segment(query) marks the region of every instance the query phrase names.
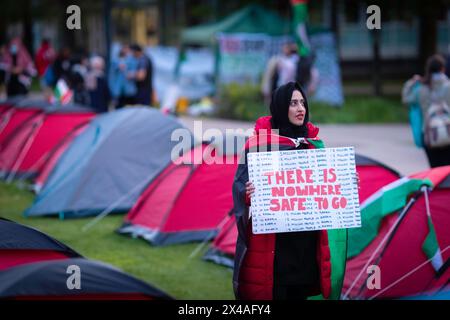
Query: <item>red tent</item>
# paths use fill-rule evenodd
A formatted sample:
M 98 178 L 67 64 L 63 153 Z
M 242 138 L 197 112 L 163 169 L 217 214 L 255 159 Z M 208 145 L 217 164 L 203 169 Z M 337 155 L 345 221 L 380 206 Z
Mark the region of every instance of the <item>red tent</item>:
M 356 162 L 356 167 L 360 180 L 359 198 L 361 203 L 383 186 L 398 179 L 400 175 L 394 170 L 379 162 L 361 155 L 357 154 L 355 158 Z M 238 234 L 235 222 L 234 215 L 231 215 L 223 226 L 209 249 L 205 254 L 204 259 L 210 261 L 230 267 L 233 267 L 234 261 L 235 247 Z
M 1 124 L 3 120 L 3 118 L 1 118 L 4 113 L 14 107 L 14 105 L 20 100 L 16 98 L 12 99 L 5 100 L 0 102 L 0 127 L 1 129 Z
M 38 174 L 34 180 L 34 184 L 33 188 L 36 193 L 38 193 L 44 185 L 53 169 L 57 163 L 60 157 L 63 153 L 68 147 L 75 138 L 85 130 L 88 125 L 87 123 L 79 126 L 68 134 L 50 151 L 42 159 L 41 163 L 37 163 L 34 167 L 35 167 Z
M 218 264 L 223 265 L 230 268 L 234 268 L 234 258 L 238 233 L 237 229 L 234 215 L 229 215 L 226 221 L 223 225 L 208 251 L 207 251 L 203 257 L 204 260 L 211 261 Z
M 356 167 L 360 180 L 359 199 L 361 203 L 383 186 L 384 186 L 398 179 L 401 176 L 398 172 L 382 163 L 370 158 L 357 154 L 356 153 L 355 159 Z
M 5 139 L 24 123 L 31 119 L 38 114 L 42 112 L 42 108 L 38 107 L 19 108 L 13 107 L 7 108 L 5 107 L 4 111 L 0 115 L 1 119 L 0 124 L 0 144 L 2 144 Z
M 375 238 L 357 255 L 347 261 L 346 272 L 343 291 L 345 297 L 352 299 L 390 298 L 418 295 L 435 291 L 446 285 L 450 280 L 449 260 L 450 256 L 450 208 L 449 204 L 450 194 L 450 166 L 427 170 L 409 178 L 422 179 L 427 179 L 433 183 L 433 189 L 427 193 L 427 198 L 423 189 L 409 195 L 408 200 L 412 203 L 411 207 L 407 205 L 398 211 L 385 216 L 382 221 Z M 437 272 L 423 250 L 424 242 L 430 231 L 427 215 L 426 198 L 429 199 L 429 211 L 444 264 Z M 365 282 L 373 271 L 366 269 L 371 265 L 379 266 L 381 287 L 369 289 Z
M 45 161 L 48 154 L 55 148 L 64 141 L 66 137 L 86 125 L 91 118 L 95 115 L 90 109 L 78 107 L 70 107 L 66 106 L 55 109 L 42 112 L 31 117 L 25 121 L 19 126 L 5 139 L 0 144 L 0 169 L 4 175 L 10 174 L 13 176 L 24 176 L 29 177 L 36 174 Z
M 228 155 L 219 151 L 212 145 L 203 144 L 194 148 L 175 163 L 170 164 L 145 190 L 136 204 L 126 217 L 124 225 L 118 229 L 118 233 L 131 235 L 133 237 L 141 237 L 155 245 L 162 245 L 192 241 L 198 241 L 213 238 L 218 231 L 218 227 L 224 220 L 232 208 L 232 201 L 231 186 L 237 167 L 238 157 L 236 153 Z M 186 164 L 186 160 L 193 160 L 201 158 L 201 154 L 208 155 L 200 164 Z

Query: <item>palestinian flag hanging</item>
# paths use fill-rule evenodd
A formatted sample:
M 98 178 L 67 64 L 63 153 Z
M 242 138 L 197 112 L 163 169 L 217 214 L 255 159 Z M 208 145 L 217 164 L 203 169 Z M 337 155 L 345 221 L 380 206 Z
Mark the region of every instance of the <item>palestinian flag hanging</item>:
M 450 260 L 449 256 L 450 248 L 450 207 L 447 202 L 450 197 L 450 166 L 444 166 L 420 172 L 400 179 L 382 188 L 361 204 L 361 213 L 362 227 L 358 229 L 348 229 L 348 250 L 343 291 L 343 299 L 381 299 L 413 296 L 427 292 L 431 293 L 440 291 L 448 281 L 450 274 Z M 367 287 L 369 277 L 367 267 L 377 265 L 381 271 L 380 288 Z
M 382 219 L 388 215 L 398 211 L 414 201 L 409 197 L 420 190 L 423 185 L 433 187 L 433 183 L 427 179 L 417 179 L 404 177 L 385 186 L 364 201 L 361 205 L 362 228 L 349 229 L 349 243 L 347 257 L 351 258 L 362 252 L 366 246 L 370 244 L 377 235 Z
M 427 257 L 431 260 L 431 264 L 437 273 L 443 265 L 443 259 L 441 251 L 439 246 L 435 229 L 432 221 L 428 195 L 428 190 L 424 191 L 425 198 L 425 202 L 427 214 L 427 218 L 429 230 L 429 232 L 423 244 L 422 248 Z
M 293 27 L 295 40 L 296 40 L 300 56 L 307 56 L 310 54 L 311 48 L 307 33 L 306 25 L 308 17 L 308 13 L 307 6 L 308 0 L 291 0 L 291 3 L 293 11 Z

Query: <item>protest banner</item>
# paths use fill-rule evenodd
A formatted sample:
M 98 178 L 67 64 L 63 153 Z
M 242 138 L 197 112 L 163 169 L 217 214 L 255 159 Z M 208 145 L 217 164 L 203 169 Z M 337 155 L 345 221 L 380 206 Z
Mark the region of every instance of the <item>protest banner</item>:
M 331 148 L 268 152 L 257 152 L 248 154 L 249 179 L 255 185 L 255 192 L 252 198 L 250 210 L 252 218 L 253 234 L 322 230 L 361 227 L 358 188 L 356 178 L 355 154 L 353 147 L 343 147 L 341 148 Z
M 217 37 L 219 45 L 220 56 L 219 67 L 220 82 L 225 83 L 235 82 L 242 83 L 249 82 L 254 83 L 258 83 L 267 61 L 269 57 L 269 52 L 268 47 L 271 37 L 261 34 L 234 34 L 230 35 L 220 34 Z

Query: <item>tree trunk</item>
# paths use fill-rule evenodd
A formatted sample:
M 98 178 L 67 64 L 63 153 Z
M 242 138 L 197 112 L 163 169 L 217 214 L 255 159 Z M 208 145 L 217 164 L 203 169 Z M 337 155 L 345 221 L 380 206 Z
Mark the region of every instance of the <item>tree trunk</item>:
M 64 0 L 58 3 L 60 6 L 63 13 L 62 18 L 63 20 L 61 25 L 63 26 L 62 39 L 63 47 L 67 47 L 73 49 L 76 45 L 75 33 L 74 30 L 69 30 L 66 26 L 66 20 L 68 16 L 66 13 L 67 7 L 71 5 L 75 1 L 68 0 Z M 83 19 L 83 14 L 82 17 Z
M 339 29 L 339 6 L 340 4 L 338 0 L 332 0 L 330 9 L 331 11 L 331 15 L 330 28 L 334 34 L 335 38 L 336 47 L 336 51 L 339 53 L 340 44 Z
M 439 1 L 434 2 L 435 5 L 429 5 L 429 1 L 419 1 L 419 13 L 418 11 L 419 19 L 419 60 L 420 66 L 423 71 L 425 64 L 428 57 L 436 53 L 437 49 L 437 21 L 438 15 Z
M 103 0 L 103 9 L 104 21 L 105 43 L 105 58 L 106 66 L 105 70 L 109 70 L 110 63 L 110 59 L 111 51 L 110 53 L 111 45 L 111 39 L 112 21 L 111 17 L 112 5 L 111 0 Z
M 382 90 L 381 79 L 382 77 L 380 49 L 381 35 L 381 30 L 377 29 L 369 31 L 372 33 L 373 41 L 373 60 L 372 67 L 373 65 L 372 76 L 372 83 L 375 96 L 382 96 Z
M 33 57 L 34 54 L 33 41 L 33 37 L 32 26 L 33 28 L 32 19 L 32 5 L 30 0 L 26 0 L 24 4 L 23 13 L 23 32 L 24 30 L 23 37 L 23 42 L 26 47 L 28 51 Z

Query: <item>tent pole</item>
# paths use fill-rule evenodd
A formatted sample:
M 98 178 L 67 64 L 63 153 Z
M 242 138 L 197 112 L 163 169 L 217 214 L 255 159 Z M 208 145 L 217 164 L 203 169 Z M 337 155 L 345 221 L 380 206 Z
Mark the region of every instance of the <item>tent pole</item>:
M 82 231 L 85 232 L 96 224 L 110 213 L 124 200 L 131 196 L 135 192 L 140 189 L 146 187 L 144 186 L 148 184 L 151 177 L 148 177 L 141 183 L 137 185 L 131 190 L 126 194 L 120 198 L 94 218 L 93 220 L 82 227 Z M 192 171 L 189 176 L 189 178 L 192 174 Z
M 137 191 L 144 187 L 148 182 L 149 178 L 147 178 L 137 185 L 127 193 L 117 200 L 104 210 L 91 221 L 82 227 L 82 232 L 84 232 L 91 228 L 115 209 L 121 203 L 132 195 Z
M 378 265 L 392 240 L 398 229 L 401 223 L 411 207 L 414 202 L 418 200 L 418 196 L 423 193 L 416 193 L 411 199 L 407 206 L 406 206 L 391 230 L 388 233 L 386 237 L 386 243 L 375 261 L 374 265 Z M 366 286 L 367 281 L 369 277 L 369 275 L 368 275 L 364 283 L 359 290 L 357 296 L 358 299 Z M 414 201 L 411 200 L 414 199 Z
M 439 279 L 445 272 L 450 266 L 450 257 L 438 271 L 436 275 L 432 278 L 421 292 L 421 294 L 422 294 L 426 293 L 433 282 L 435 280 Z M 444 289 L 442 288 L 437 291 Z M 445 283 L 444 286 L 445 288 Z M 448 249 L 447 247 L 446 249 Z M 449 280 L 450 282 L 450 279 Z
M 11 168 L 10 174 L 8 176 L 6 180 L 7 183 L 11 183 L 15 176 L 15 170 L 18 170 L 20 166 L 25 158 L 25 157 L 32 145 L 44 121 L 43 119 L 38 123 L 34 124 L 34 127 L 32 132 L 27 139 L 23 148 L 16 159 Z
M 32 172 L 35 168 L 37 172 L 38 171 L 42 169 L 42 168 L 46 163 L 59 149 L 72 135 L 76 134 L 78 130 L 79 130 L 88 123 L 82 123 L 73 128 L 70 132 L 68 132 L 64 138 L 59 142 L 50 150 L 46 153 L 41 156 L 38 160 L 34 162 L 29 171 L 31 171 L 29 173 L 25 174 L 21 177 L 19 178 L 18 182 L 21 182 L 27 179 L 32 175 Z
M 382 290 L 373 296 L 369 298 L 369 300 L 373 300 L 374 299 L 381 294 L 405 279 L 423 267 L 430 263 L 431 259 L 429 259 L 427 260 L 407 273 L 403 276 L 398 279 L 392 283 L 387 287 Z M 450 249 L 450 246 L 449 246 L 442 251 L 443 253 L 449 249 Z
M 351 285 L 347 290 L 343 297 L 343 301 L 347 299 L 349 294 L 360 278 L 365 270 L 366 270 L 370 263 L 375 257 L 377 253 L 388 239 L 391 234 L 396 227 L 403 218 L 409 209 L 416 200 L 416 198 L 412 197 L 404 208 L 402 212 L 400 214 L 396 222 L 395 223 L 384 237 L 372 254 Z M 358 296 L 359 296 L 361 292 L 361 288 L 358 292 Z M 364 285 L 361 287 L 364 288 Z
M 206 243 L 212 239 L 214 237 L 215 231 L 211 231 L 209 235 L 192 251 L 188 258 L 191 259 L 196 256 L 199 251 L 204 247 Z M 226 222 L 229 215 L 227 214 L 217 226 L 216 229 L 219 230 L 221 229 Z
M 11 118 L 13 113 L 14 113 L 14 109 L 12 107 L 11 110 L 8 110 L 5 115 L 6 116 L 2 116 L 2 122 L 0 124 L 0 133 L 2 133 L 4 129 L 7 125 L 9 122 Z

